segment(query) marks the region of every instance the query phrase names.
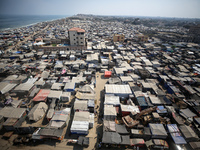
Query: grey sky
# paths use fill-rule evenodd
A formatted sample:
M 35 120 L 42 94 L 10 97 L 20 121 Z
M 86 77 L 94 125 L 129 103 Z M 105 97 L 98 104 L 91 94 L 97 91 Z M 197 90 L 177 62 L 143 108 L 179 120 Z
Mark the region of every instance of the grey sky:
M 200 18 L 200 0 L 0 0 L 0 14 L 4 14 L 37 15 L 72 15 L 80 13 L 86 14 L 103 15 L 117 15 L 140 16 L 151 16 L 172 17 L 195 18 Z

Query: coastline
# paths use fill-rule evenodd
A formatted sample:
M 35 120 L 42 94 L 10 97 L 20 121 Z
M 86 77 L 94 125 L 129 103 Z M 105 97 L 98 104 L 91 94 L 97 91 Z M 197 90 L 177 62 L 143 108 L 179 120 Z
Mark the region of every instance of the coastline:
M 41 23 L 46 23 L 58 20 L 63 19 L 65 19 L 72 16 L 73 15 L 67 15 L 64 17 L 65 16 L 57 18 L 44 21 L 40 21 L 33 23 L 31 23 L 26 25 L 22 25 L 17 27 L 7 28 L 2 28 L 1 27 L 0 32 L 3 32 L 15 30 L 22 28 L 25 28 L 30 26 L 34 26 Z M 48 15 L 46 16 L 50 16 L 52 15 Z

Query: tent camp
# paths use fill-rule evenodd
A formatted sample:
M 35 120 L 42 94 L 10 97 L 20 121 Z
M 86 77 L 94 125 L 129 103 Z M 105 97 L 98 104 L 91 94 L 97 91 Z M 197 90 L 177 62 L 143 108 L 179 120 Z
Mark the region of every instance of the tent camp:
M 35 121 L 36 122 L 42 118 L 45 114 L 48 108 L 48 106 L 43 102 L 39 102 L 41 103 L 36 104 L 31 110 L 28 115 L 29 120 L 31 121 Z

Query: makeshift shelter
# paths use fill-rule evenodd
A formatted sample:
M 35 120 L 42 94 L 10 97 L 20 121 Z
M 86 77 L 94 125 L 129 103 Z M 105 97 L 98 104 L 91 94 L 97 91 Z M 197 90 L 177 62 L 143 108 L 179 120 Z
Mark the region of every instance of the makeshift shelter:
M 116 132 L 120 134 L 121 135 L 126 135 L 130 133 L 128 132 L 125 125 L 115 124 L 116 130 Z
M 36 104 L 31 110 L 28 115 L 28 117 L 30 121 L 35 121 L 36 122 L 41 119 L 42 119 L 46 112 L 48 108 L 48 106 L 43 102 L 39 102 L 41 103 Z
M 167 109 L 163 106 L 157 106 L 157 110 L 156 110 L 159 115 L 162 116 L 167 115 Z
M 66 92 L 71 92 L 75 91 L 75 82 L 67 82 L 65 85 L 64 89 L 62 89 Z
M 122 112 L 122 116 L 125 116 L 130 114 L 130 113 L 134 115 L 138 114 L 139 112 L 140 114 L 140 111 L 138 107 L 139 106 L 126 105 L 120 104 L 121 112 Z
M 53 117 L 50 122 L 49 125 L 50 128 L 61 128 L 65 127 L 70 118 L 70 116 L 71 108 L 65 108 L 65 109 L 58 111 L 54 111 L 54 113 Z
M 114 132 L 103 132 L 102 143 L 109 144 L 120 144 L 122 141 L 121 137 L 118 133 Z
M 168 136 L 166 131 L 163 125 L 164 124 L 157 124 L 149 123 L 149 126 L 152 134 L 152 138 L 157 138 L 166 139 L 167 137 Z
M 121 140 L 123 141 L 119 144 L 129 146 L 131 144 L 130 141 L 130 136 L 128 135 L 121 135 Z
M 114 94 L 105 94 L 105 99 L 104 104 L 107 105 L 119 106 L 120 104 L 120 100 L 119 96 L 115 96 Z
M 192 118 L 197 115 L 195 114 L 188 108 L 185 109 L 180 109 L 180 115 L 186 119 L 191 118 Z
M 76 96 L 76 98 L 83 100 L 87 100 L 91 99 L 94 100 L 95 98 L 95 94 L 93 93 L 85 93 L 77 92 L 75 96 Z
M 38 88 L 44 85 L 45 84 L 45 80 L 44 82 L 43 78 L 40 78 L 39 80 L 34 83 L 34 86 L 35 84 L 37 88 L 38 86 Z
M 136 103 L 137 103 L 139 108 L 141 109 L 139 110 L 143 110 L 148 108 L 148 104 L 144 96 L 139 96 L 137 97 L 136 98 Z
M 42 139 L 49 138 L 53 139 L 62 140 L 64 137 L 63 133 L 63 129 L 51 128 L 39 128 L 39 131 L 37 133 L 33 133 L 32 139 Z
M 131 129 L 131 137 L 134 138 L 142 138 L 144 135 L 144 133 L 142 129 Z
M 54 110 L 55 112 L 54 108 L 50 108 L 47 113 L 46 117 L 49 122 L 52 118 L 54 114 Z
M 24 92 L 28 93 L 34 86 L 34 84 L 32 83 L 23 83 L 21 84 L 16 87 L 15 87 L 13 91 L 15 92 L 24 93 Z
M 60 101 L 67 102 L 69 101 L 71 97 L 71 93 L 69 92 L 63 92 L 60 99 L 62 100 Z
M 135 139 L 130 139 L 130 144 L 131 146 L 144 147 L 145 145 L 144 139 L 138 138 L 133 138 Z
M 179 128 L 186 141 L 186 142 L 190 142 L 198 140 L 198 136 L 190 126 L 185 125 L 181 125 Z
M 119 77 L 114 77 L 116 78 L 109 78 L 108 80 L 109 84 L 120 84 L 121 83 L 121 79 L 120 81 Z
M 0 93 L 3 94 L 7 93 L 8 92 L 14 88 L 16 85 L 17 87 L 17 84 L 13 84 L 5 82 L 0 82 Z
M 168 144 L 165 140 L 159 139 L 152 139 L 150 140 L 145 142 L 146 145 L 149 149 L 150 147 L 154 149 L 159 149 L 157 148 L 162 149 L 169 149 L 169 145 Z
M 193 150 L 199 150 L 200 148 L 200 142 L 190 142 L 189 144 Z
M 3 127 L 7 130 L 5 131 L 14 131 L 15 129 L 15 125 L 16 127 L 19 121 L 19 119 L 15 118 L 9 118 L 3 123 Z
M 14 118 L 19 119 L 24 116 L 26 115 L 26 109 L 24 108 L 17 108 L 9 107 L 5 107 L 0 110 L 0 115 L 4 117 L 5 118 Z
M 105 71 L 104 76 L 106 78 L 107 78 L 111 77 L 112 73 L 111 71 Z
M 113 94 L 120 97 L 127 97 L 132 94 L 132 92 L 129 85 L 122 85 L 110 84 L 106 84 L 105 86 L 105 90 L 106 94 Z
M 90 115 L 89 112 L 75 112 L 73 121 L 71 126 L 70 131 L 72 134 L 84 134 L 84 135 L 88 134 L 89 126 L 89 121 L 90 117 L 89 119 Z
M 46 102 L 47 98 L 47 97 L 49 94 L 51 90 L 43 89 L 41 89 L 38 93 L 33 99 L 34 102 L 41 102 L 39 101 L 43 102 Z
M 51 100 L 55 98 L 55 99 L 60 100 L 61 94 L 62 96 L 62 91 L 60 91 L 50 90 L 50 93 L 48 95 L 48 99 L 52 99 Z
M 149 97 L 149 98 L 152 104 L 155 105 L 160 105 L 164 103 L 159 99 L 160 98 L 152 95 L 150 96 Z
M 187 144 L 187 143 L 183 137 L 182 136 L 176 124 L 167 124 L 167 127 L 172 138 L 176 145 L 177 144 Z
M 103 131 L 112 132 L 116 132 L 116 130 L 115 121 L 103 120 Z
M 41 75 L 42 78 L 44 79 L 48 79 L 50 72 L 46 71 L 43 71 Z
M 74 105 L 74 110 L 76 111 L 80 111 L 78 110 L 83 111 L 89 110 L 88 109 L 88 103 L 87 105 L 88 101 L 84 100 L 75 100 Z
M 120 78 L 123 83 L 132 82 L 133 82 L 133 80 L 131 76 L 120 76 Z
M 78 139 L 78 144 L 82 146 L 88 146 L 89 144 L 89 137 L 87 137 L 79 136 Z
M 78 91 L 82 93 L 88 93 L 95 94 L 94 87 L 94 86 L 86 84 L 86 86 L 85 84 L 82 88 L 81 86 Z
M 53 83 L 52 88 L 51 86 L 51 90 L 61 90 L 61 87 L 64 85 L 61 83 Z
M 104 120 L 115 120 L 116 114 L 117 116 L 116 109 L 116 108 L 111 105 L 104 105 Z

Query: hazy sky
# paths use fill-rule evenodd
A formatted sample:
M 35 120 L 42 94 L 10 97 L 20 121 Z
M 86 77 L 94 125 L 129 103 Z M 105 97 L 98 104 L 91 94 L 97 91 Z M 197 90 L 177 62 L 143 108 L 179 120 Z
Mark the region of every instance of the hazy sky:
M 80 13 L 84 14 L 105 15 L 117 15 L 140 16 L 150 16 L 173 17 L 196 18 L 200 18 L 200 0 L 0 0 L 0 14 L 18 14 L 23 15 L 21 14 L 32 15 L 74 15 Z

